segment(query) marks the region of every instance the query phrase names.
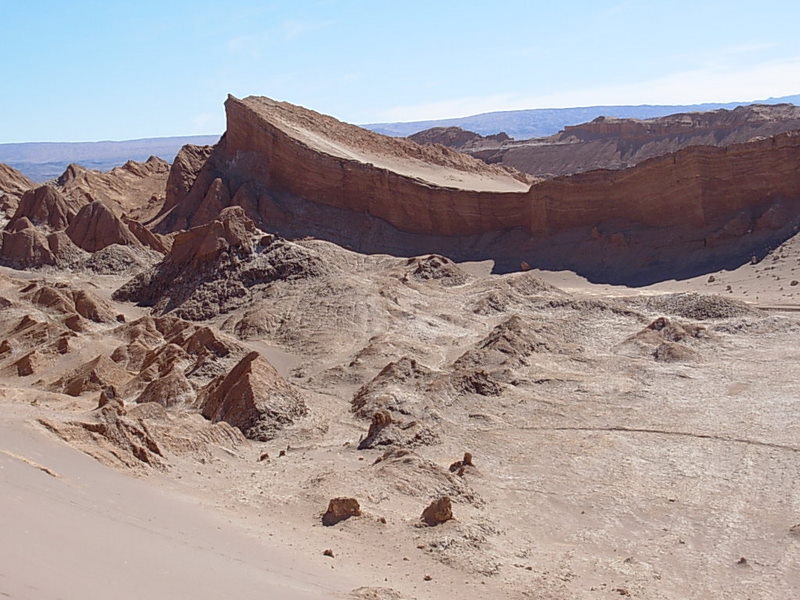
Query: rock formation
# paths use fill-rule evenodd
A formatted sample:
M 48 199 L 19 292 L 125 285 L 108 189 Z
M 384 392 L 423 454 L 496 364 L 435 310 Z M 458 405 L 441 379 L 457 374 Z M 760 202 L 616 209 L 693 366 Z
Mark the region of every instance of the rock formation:
M 327 509 L 322 518 L 323 525 L 327 526 L 331 526 L 336 524 L 351 517 L 361 516 L 360 506 L 357 499 L 345 497 L 337 497 L 330 500 Z
M 113 244 L 141 246 L 140 242 L 127 225 L 118 217 L 102 202 L 98 200 L 85 205 L 79 211 L 66 229 L 66 233 L 77 246 L 89 252 L 95 252 Z
M 461 258 L 494 259 L 501 269 L 518 269 L 523 262 L 534 267 L 575 269 L 594 279 L 623 280 L 656 278 L 734 262 L 786 237 L 800 221 L 795 208 L 800 201 L 800 176 L 795 166 L 800 154 L 800 136 L 791 131 L 726 146 L 693 145 L 619 171 L 599 170 L 538 182 L 515 171 L 488 165 L 439 146 L 421 146 L 409 140 L 384 137 L 302 108 L 264 98 L 227 99 L 228 129 L 198 173 L 190 191 L 181 197 L 187 185 L 179 186 L 153 227 L 163 233 L 209 222 L 227 205 L 238 205 L 263 229 L 297 235 L 316 235 L 374 252 L 437 252 Z M 681 121 L 669 127 L 692 129 Z M 785 130 L 792 118 L 778 119 Z M 743 226 L 732 229 L 728 224 L 734 219 Z M 760 109 L 750 109 L 750 120 Z
M 66 228 L 85 202 L 67 197 L 52 186 L 44 185 L 29 190 L 22 195 L 19 205 L 14 215 L 6 226 L 6 230 L 12 230 L 17 222 L 24 218 L 29 220 L 33 225 L 47 228 L 53 231 L 58 231 Z
M 177 204 L 181 202 L 191 190 L 198 175 L 203 166 L 213 151 L 213 146 L 204 146 L 186 145 L 181 148 L 172 164 L 166 184 L 166 199 L 161 212 L 168 212 Z
M 435 526 L 446 522 L 453 519 L 451 499 L 447 496 L 443 496 L 433 501 L 422 513 L 421 518 L 424 523 L 429 526 Z
M 119 215 L 125 214 L 136 219 L 145 220 L 153 216 L 160 209 L 164 199 L 166 182 L 170 171 L 170 164 L 157 157 L 150 157 L 146 162 L 129 161 L 123 165 L 106 172 L 95 171 L 75 164 L 69 165 L 56 183 L 62 193 L 67 196 L 83 203 L 101 201 Z
M 8 225 L 6 230 L 0 231 L 0 263 L 16 268 L 35 268 L 45 266 L 69 267 L 87 258 L 86 254 L 76 246 L 72 242 L 64 232 L 46 233 L 41 229 L 34 226 L 27 217 L 21 217 Z
M 222 210 L 215 220 L 176 235 L 171 248 L 163 261 L 152 269 L 138 275 L 115 293 L 115 298 L 135 301 L 147 306 L 155 306 L 157 312 L 165 313 L 176 310 L 179 316 L 192 319 L 203 319 L 232 310 L 251 301 L 259 291 L 274 282 L 313 277 L 327 270 L 313 253 L 300 246 L 260 233 L 241 207 L 233 206 Z
M 0 163 L 0 219 L 4 215 L 7 217 L 11 217 L 18 206 L 20 197 L 28 190 L 36 187 L 36 184 L 20 172 L 10 166 Z
M 272 439 L 279 430 L 293 423 L 306 414 L 307 408 L 303 399 L 296 389 L 285 381 L 268 361 L 254 351 L 246 356 L 226 375 L 218 377 L 198 394 L 197 403 L 203 415 L 214 422 L 224 421 L 238 428 L 250 439 L 265 441 Z
M 5 164 L 0 163 L 0 194 L 6 194 L 19 197 L 23 195 L 28 190 L 36 187 L 36 184 L 19 171 Z
M 495 147 L 512 139 L 503 132 L 494 135 L 484 136 L 474 132 L 465 130 L 458 127 L 434 127 L 409 136 L 407 138 L 419 144 L 440 144 L 463 152 L 480 149 L 484 147 Z

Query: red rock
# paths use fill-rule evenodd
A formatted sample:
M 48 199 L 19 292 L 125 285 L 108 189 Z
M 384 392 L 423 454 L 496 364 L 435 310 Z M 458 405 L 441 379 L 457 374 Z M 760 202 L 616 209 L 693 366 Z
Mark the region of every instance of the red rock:
M 126 214 L 139 219 L 149 219 L 160 209 L 164 198 L 164 189 L 170 168 L 169 163 L 157 157 L 151 157 L 145 162 L 130 161 L 107 172 L 97 171 L 73 164 L 68 166 L 64 173 L 58 179 L 57 184 L 62 193 L 83 203 L 90 203 L 97 200 L 101 201 L 118 215 Z
M 15 197 L 20 197 L 28 190 L 36 187 L 36 184 L 22 173 L 6 164 L 0 163 L 0 193 Z
M 33 225 L 46 227 L 55 232 L 66 228 L 85 202 L 74 200 L 65 196 L 52 186 L 44 185 L 25 192 L 21 198 L 17 210 L 5 228 L 10 231 L 18 219 L 27 218 Z
M 554 177 L 599 169 L 618 169 L 637 165 L 648 159 L 666 155 L 691 146 L 712 145 L 723 147 L 800 129 L 800 108 L 789 105 L 750 105 L 728 110 L 677 114 L 645 120 L 600 117 L 590 122 L 565 127 L 563 131 L 550 137 L 527 140 L 512 140 L 507 142 L 467 141 L 454 147 L 494 164 L 502 164 L 539 177 Z
M 435 526 L 443 523 L 449 520 L 453 519 L 451 499 L 447 496 L 443 496 L 433 501 L 423 512 L 421 516 L 422 521 L 429 526 Z
M 279 430 L 293 423 L 307 413 L 307 408 L 303 399 L 296 389 L 285 381 L 268 361 L 254 351 L 246 356 L 226 375 L 217 377 L 198 393 L 197 403 L 203 415 L 214 422 L 224 421 L 238 428 L 250 439 L 265 441 L 273 438 Z
M 155 402 L 167 408 L 179 405 L 188 405 L 192 403 L 195 397 L 194 389 L 180 370 L 176 369 L 172 369 L 165 375 L 154 380 L 147 385 L 139 396 L 134 401 L 139 404 L 150 402 Z
M 361 516 L 360 506 L 357 500 L 353 498 L 343 497 L 339 497 L 330 499 L 328 507 L 322 518 L 323 525 L 327 526 L 331 526 L 352 517 Z
M 79 261 L 86 256 L 75 246 L 63 232 L 59 232 L 48 234 L 31 224 L 27 217 L 23 217 L 8 225 L 7 230 L 0 231 L 0 262 L 16 268 L 35 268 L 48 265 L 61 266 L 66 266 Z
M 204 225 L 191 229 L 176 236 L 167 259 L 171 263 L 177 265 L 197 264 L 211 260 L 224 250 L 233 249 L 245 254 L 252 254 L 253 244 L 251 239 L 256 231 L 254 224 L 245 214 L 241 207 L 230 207 L 221 211 L 216 219 Z
M 141 243 L 126 224 L 118 217 L 101 201 L 95 201 L 82 207 L 72 220 L 66 230 L 67 235 L 79 247 L 89 252 L 95 252 L 113 244 L 141 247 Z
M 473 234 L 519 226 L 535 234 L 550 234 L 616 219 L 654 227 L 673 225 L 705 226 L 714 218 L 760 204 L 767 204 L 775 197 L 793 197 L 800 184 L 800 176 L 794 166 L 800 151 L 800 135 L 783 134 L 771 139 L 736 145 L 726 149 L 703 146 L 688 148 L 672 156 L 654 159 L 634 169 L 613 172 L 599 171 L 536 184 L 531 187 L 502 172 L 484 169 L 467 161 L 460 163 L 447 156 L 434 158 L 409 141 L 384 138 L 311 111 L 261 98 L 227 99 L 228 129 L 218 151 L 223 157 L 243 157 L 228 174 L 246 180 L 256 180 L 292 195 L 380 217 L 403 231 L 444 235 Z M 413 178 L 399 170 L 380 168 L 373 155 L 413 164 L 414 159 L 424 159 L 457 182 L 460 176 L 466 183 L 446 186 Z M 505 191 L 490 190 L 479 192 L 468 188 L 474 175 L 491 178 Z M 292 127 L 309 129 L 326 141 L 314 147 Z M 338 147 L 347 148 L 357 158 L 344 158 Z M 751 172 L 771 173 L 755 181 Z M 370 156 L 370 160 L 357 161 L 358 154 Z
M 53 391 L 61 392 L 73 396 L 78 396 L 88 391 L 96 392 L 109 387 L 121 389 L 130 376 L 128 372 L 122 369 L 107 357 L 100 355 L 61 377 L 50 386 Z
M 190 191 L 201 169 L 211 154 L 213 146 L 184 145 L 176 156 L 171 167 L 166 186 L 166 199 L 162 211 L 167 212 L 183 201 L 186 196 Z
M 40 356 L 37 351 L 33 351 L 22 357 L 12 364 L 16 371 L 18 376 L 23 377 L 31 375 L 37 371 L 40 361 Z

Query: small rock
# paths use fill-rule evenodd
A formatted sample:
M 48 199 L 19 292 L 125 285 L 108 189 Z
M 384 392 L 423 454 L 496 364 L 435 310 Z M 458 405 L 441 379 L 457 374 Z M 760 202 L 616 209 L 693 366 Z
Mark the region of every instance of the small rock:
M 790 282 L 790 286 L 797 286 L 800 282 L 797 281 L 799 280 L 793 280 Z
M 443 496 L 433 501 L 423 512 L 421 518 L 423 522 L 430 526 L 435 526 L 443 523 L 449 520 L 453 519 L 451 499 L 447 496 Z
M 331 526 L 336 524 L 351 517 L 357 516 L 361 516 L 360 506 L 357 500 L 353 498 L 343 497 L 338 497 L 330 500 L 327 511 L 322 518 L 323 525 L 327 526 Z
M 712 275 L 708 277 L 707 281 L 708 283 L 712 283 L 716 281 L 716 277 Z
M 330 549 L 326 549 L 323 551 L 323 555 L 329 557 L 333 558 L 335 557 L 333 551 Z
M 457 472 L 458 476 L 463 476 L 464 472 L 464 467 L 469 466 L 474 466 L 472 454 L 469 452 L 465 452 L 463 459 L 455 462 L 451 464 L 449 468 L 450 472 Z
M 426 574 L 423 578 L 424 581 L 431 581 L 432 579 L 432 577 L 431 576 Z
M 258 462 L 262 462 L 269 459 L 270 458 L 269 453 L 266 452 L 262 454 L 261 455 L 258 460 L 260 461 Z

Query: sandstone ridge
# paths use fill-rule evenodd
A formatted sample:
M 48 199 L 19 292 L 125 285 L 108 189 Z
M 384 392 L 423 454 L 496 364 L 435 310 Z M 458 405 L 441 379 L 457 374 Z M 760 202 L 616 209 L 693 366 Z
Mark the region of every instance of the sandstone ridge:
M 409 140 L 387 138 L 300 107 L 253 96 L 240 100 L 230 96 L 226 104 L 228 131 L 200 167 L 197 152 L 182 166 L 184 186 L 168 192 L 164 212 L 154 224 L 154 230 L 165 233 L 209 223 L 227 206 L 238 205 L 262 229 L 293 237 L 312 235 L 366 251 L 419 254 L 431 251 L 463 259 L 494 259 L 502 270 L 518 268 L 522 262 L 546 268 L 575 269 L 594 279 L 629 281 L 633 273 L 651 280 L 685 275 L 682 270 L 710 270 L 740 263 L 784 240 L 798 223 L 795 207 L 800 200 L 800 174 L 795 167 L 800 156 L 800 135 L 793 131 L 723 147 L 711 145 L 691 146 L 622 170 L 598 170 L 541 181 L 479 162 L 441 146 L 421 146 Z M 682 116 L 675 126 L 685 127 Z

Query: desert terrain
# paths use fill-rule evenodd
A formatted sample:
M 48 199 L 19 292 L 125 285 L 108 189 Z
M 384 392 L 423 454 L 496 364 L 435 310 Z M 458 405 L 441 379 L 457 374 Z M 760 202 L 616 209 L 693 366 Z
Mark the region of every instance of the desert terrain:
M 0 205 L 5 214 L 0 240 L 0 524 L 0 593 L 11 598 L 179 597 L 412 599 L 491 598 L 791 599 L 800 587 L 800 348 L 800 237 L 797 135 L 785 129 L 724 144 L 677 147 L 624 169 L 535 177 L 443 147 L 386 138 L 282 102 L 229 98 L 227 133 L 215 147 L 184 147 L 171 166 L 156 158 L 103 173 L 72 168 L 52 183 L 39 187 L 11 169 L 0 170 Z

